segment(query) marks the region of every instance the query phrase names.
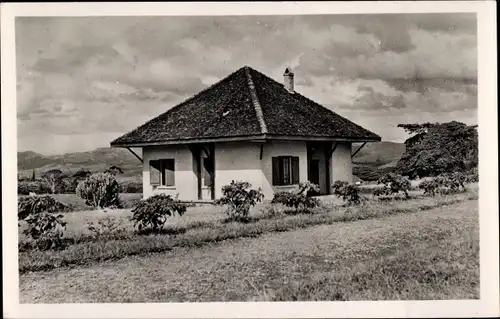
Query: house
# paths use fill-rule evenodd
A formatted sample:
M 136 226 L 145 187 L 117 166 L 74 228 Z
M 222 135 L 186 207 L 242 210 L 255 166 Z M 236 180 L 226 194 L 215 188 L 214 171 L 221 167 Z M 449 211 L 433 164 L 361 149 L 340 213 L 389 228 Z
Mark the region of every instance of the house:
M 111 146 L 127 148 L 143 161 L 143 179 L 144 199 L 156 193 L 178 194 L 180 200 L 209 201 L 221 197 L 221 187 L 235 180 L 250 182 L 253 188 L 261 188 L 266 198 L 271 199 L 274 192 L 294 189 L 299 183 L 308 180 L 320 185 L 321 194 L 330 194 L 332 182 L 339 180 L 353 182 L 351 159 L 364 144 L 382 140 L 379 136 L 294 91 L 294 74 L 289 68 L 285 70 L 283 83 L 278 82 L 252 68 L 245 66 L 190 98 L 132 131 L 111 142 Z M 352 143 L 363 143 L 356 152 L 352 152 Z M 142 148 L 142 159 L 130 148 Z

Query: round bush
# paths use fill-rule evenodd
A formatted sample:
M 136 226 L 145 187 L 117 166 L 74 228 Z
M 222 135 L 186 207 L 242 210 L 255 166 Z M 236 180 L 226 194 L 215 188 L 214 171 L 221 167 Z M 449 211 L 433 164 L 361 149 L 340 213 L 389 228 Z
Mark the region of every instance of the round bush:
M 388 173 L 382 177 L 378 180 L 378 184 L 383 184 L 383 186 L 374 190 L 374 196 L 389 196 L 396 195 L 402 192 L 405 196 L 405 198 L 409 198 L 409 192 L 411 185 L 410 181 L 405 177 L 395 173 Z
M 434 196 L 438 194 L 444 195 L 460 193 L 466 190 L 465 184 L 470 182 L 470 177 L 464 173 L 458 172 L 453 173 L 445 173 L 433 178 L 429 180 L 423 181 L 419 186 L 420 189 L 424 191 L 424 195 Z
M 79 183 L 76 189 L 76 193 L 83 199 L 85 200 L 86 205 L 99 208 L 100 209 L 107 207 L 120 206 L 119 198 L 120 186 L 116 179 L 115 175 L 108 173 L 94 173 Z
M 186 211 L 186 205 L 168 195 L 163 194 L 159 194 L 148 198 L 148 199 L 140 201 L 132 211 L 133 215 L 131 219 L 140 232 L 143 231 L 147 231 L 160 232 L 169 217 L 173 217 L 175 214 L 182 216 Z
M 354 184 L 349 184 L 348 182 L 337 180 L 332 186 L 334 195 L 338 197 L 343 199 L 349 205 L 359 205 L 363 199 L 359 193 L 359 188 Z
M 18 216 L 19 220 L 23 220 L 29 216 L 29 215 L 41 213 L 41 212 L 54 213 L 64 210 L 65 205 L 48 195 L 43 196 L 34 196 L 20 197 L 18 200 Z
M 271 202 L 271 203 L 276 204 L 281 204 L 288 207 L 292 207 L 296 210 L 307 210 L 319 206 L 320 203 L 318 199 L 310 197 L 310 194 L 320 193 L 319 185 L 309 182 L 305 182 L 299 183 L 299 187 L 296 191 L 288 192 L 279 192 L 275 193 Z
M 66 207 L 61 203 L 49 196 L 31 196 L 20 198 L 18 202 L 18 216 L 19 220 L 24 220 L 28 226 L 23 232 L 28 239 L 32 240 L 34 246 L 40 250 L 57 249 L 63 248 L 64 244 L 62 239 L 64 230 L 66 227 L 66 223 L 63 219 L 63 215 L 55 213 L 62 210 Z
M 219 200 L 215 201 L 215 204 L 220 205 L 228 205 L 226 212 L 228 216 L 229 220 L 241 221 L 244 222 L 249 220 L 249 212 L 251 207 L 254 206 L 264 198 L 264 194 L 262 193 L 260 188 L 256 190 L 250 188 L 251 184 L 247 182 L 237 181 L 232 181 L 231 184 L 222 187 L 222 196 Z
M 305 210 L 319 206 L 319 200 L 305 195 L 306 194 L 299 194 L 291 192 L 285 192 L 279 192 L 275 193 L 271 203 L 276 204 L 281 204 L 288 207 L 292 207 L 296 210 Z

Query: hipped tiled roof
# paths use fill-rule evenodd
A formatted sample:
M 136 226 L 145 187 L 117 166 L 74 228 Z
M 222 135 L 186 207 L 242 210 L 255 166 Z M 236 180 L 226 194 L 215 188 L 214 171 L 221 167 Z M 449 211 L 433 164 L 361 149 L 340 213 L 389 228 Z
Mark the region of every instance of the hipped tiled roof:
M 111 146 L 122 146 L 155 143 L 211 139 L 257 137 L 268 139 L 275 137 L 286 138 L 339 138 L 357 141 L 371 140 L 379 141 L 380 137 L 343 117 L 296 92 L 291 93 L 280 83 L 249 67 L 245 66 L 218 82 L 132 131 L 111 142 Z

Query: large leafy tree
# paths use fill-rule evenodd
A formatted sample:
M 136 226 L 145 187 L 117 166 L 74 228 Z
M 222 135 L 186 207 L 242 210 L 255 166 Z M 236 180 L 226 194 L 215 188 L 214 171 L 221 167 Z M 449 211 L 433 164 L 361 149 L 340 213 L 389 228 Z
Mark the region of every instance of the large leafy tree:
M 396 172 L 411 178 L 433 176 L 448 172 L 454 172 L 459 171 L 464 172 L 478 166 L 478 141 L 477 126 L 471 126 L 455 121 L 442 123 L 404 124 L 397 125 L 411 135 L 405 142 L 406 150 L 396 167 Z

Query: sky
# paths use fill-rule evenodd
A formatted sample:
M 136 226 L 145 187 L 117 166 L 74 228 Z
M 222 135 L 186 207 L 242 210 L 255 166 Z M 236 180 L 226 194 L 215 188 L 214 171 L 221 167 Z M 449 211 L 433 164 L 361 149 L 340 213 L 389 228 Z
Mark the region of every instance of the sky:
M 291 67 L 295 75 L 295 90 L 356 123 L 380 135 L 384 141 L 403 142 L 408 136 L 396 125 L 403 123 L 444 122 L 455 120 L 470 124 L 477 124 L 477 31 L 475 13 L 452 14 L 334 15 L 306 16 L 130 17 L 16 17 L 17 120 L 19 152 L 29 150 L 47 155 L 83 151 L 109 146 L 109 142 L 153 118 L 245 65 L 249 66 L 281 82 L 286 67 Z

